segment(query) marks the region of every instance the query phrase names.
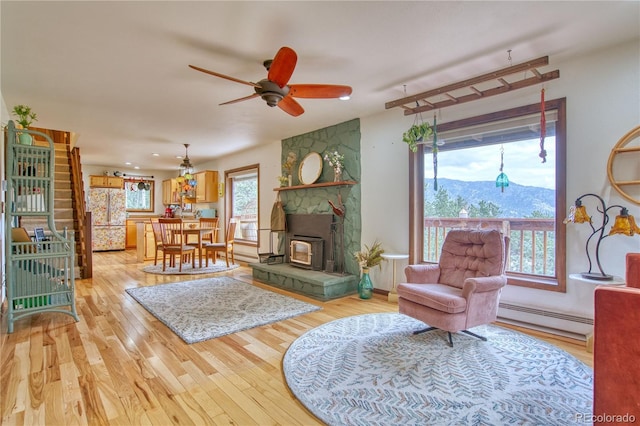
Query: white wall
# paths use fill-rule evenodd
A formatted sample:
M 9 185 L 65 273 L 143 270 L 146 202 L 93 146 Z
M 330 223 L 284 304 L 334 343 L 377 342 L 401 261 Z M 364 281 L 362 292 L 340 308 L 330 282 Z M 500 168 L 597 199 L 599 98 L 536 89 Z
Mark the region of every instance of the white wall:
M 230 155 L 214 161 L 200 164 L 199 169 L 217 170 L 219 174 L 219 181 L 223 181 L 225 171 L 247 166 L 254 164 L 259 164 L 259 203 L 260 207 L 258 229 L 268 229 L 270 225 L 271 209 L 277 194 L 273 189 L 279 186 L 277 178 L 282 174 L 280 165 L 281 151 L 281 141 L 277 140 L 254 148 Z M 264 245 L 257 250 L 251 246 L 246 246 L 236 243 L 234 250 L 242 260 L 257 261 L 257 252 L 268 252 L 268 241 L 260 241 Z M 226 217 L 225 204 L 221 199 L 218 203 L 218 215 L 223 221 Z
M 608 205 L 617 204 L 626 205 L 635 217 L 640 217 L 640 206 L 631 203 L 612 190 L 608 181 L 606 167 L 610 151 L 622 136 L 640 123 L 640 42 L 637 40 L 569 62 L 556 64 L 550 57 L 551 64 L 545 70 L 560 69 L 560 78 L 544 85 L 546 99 L 567 98 L 567 210 L 579 195 L 592 192 L 603 196 Z M 408 149 L 401 139 L 401 134 L 413 123 L 413 117 L 405 117 L 399 108 L 361 119 L 362 130 L 362 242 L 381 240 L 387 250 L 407 252 L 409 240 L 408 177 Z M 504 302 L 564 312 L 592 318 L 592 286 L 584 283 L 568 280 L 566 294 L 516 287 L 506 287 L 501 300 Z M 540 102 L 540 85 L 491 98 L 445 109 L 439 113 L 438 122 L 446 122 L 498 110 Z M 640 237 L 613 236 L 603 241 L 600 256 L 606 273 L 624 276 L 625 258 L 626 252 L 640 252 Z M 567 275 L 589 269 L 583 249 L 588 234 L 586 226 L 569 226 L 567 233 Z M 385 266 L 381 274 L 385 279 L 374 279 L 376 287 L 388 289 L 390 282 L 389 267 Z M 403 278 L 402 267 L 398 266 L 398 280 Z M 533 157 L 532 162 L 540 161 Z

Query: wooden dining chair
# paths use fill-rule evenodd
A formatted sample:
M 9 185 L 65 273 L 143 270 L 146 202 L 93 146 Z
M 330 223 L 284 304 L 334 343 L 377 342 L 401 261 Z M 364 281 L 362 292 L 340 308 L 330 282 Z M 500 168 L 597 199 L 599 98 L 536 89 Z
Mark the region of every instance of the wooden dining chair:
M 158 251 L 163 251 L 162 238 L 162 231 L 159 222 L 155 219 L 151 219 L 151 223 L 154 236 L 155 246 L 154 265 L 157 265 L 158 255 Z
M 235 262 L 234 257 L 234 235 L 236 230 L 237 222 L 236 218 L 230 218 L 226 231 L 225 237 L 225 241 L 218 243 L 216 242 L 205 245 L 206 253 L 206 265 L 208 268 L 209 257 L 212 253 L 215 265 L 218 252 L 225 252 L 226 267 L 229 267 L 229 257 L 231 256 L 232 265 Z
M 209 243 L 213 243 L 217 242 L 218 227 L 219 219 L 218 217 L 212 218 L 202 218 L 202 216 L 199 220 L 199 224 L 201 229 L 213 229 L 213 232 L 203 237 L 203 239 L 209 242 Z
M 176 218 L 160 218 L 158 222 L 160 226 L 162 244 L 163 258 L 163 271 L 166 271 L 166 261 L 168 255 L 170 260 L 170 266 L 175 266 L 175 258 L 177 257 L 179 261 L 179 271 L 182 272 L 182 264 L 187 258 L 191 257 L 192 268 L 195 268 L 195 247 L 186 244 L 186 239 L 183 230 L 183 223 L 182 219 Z

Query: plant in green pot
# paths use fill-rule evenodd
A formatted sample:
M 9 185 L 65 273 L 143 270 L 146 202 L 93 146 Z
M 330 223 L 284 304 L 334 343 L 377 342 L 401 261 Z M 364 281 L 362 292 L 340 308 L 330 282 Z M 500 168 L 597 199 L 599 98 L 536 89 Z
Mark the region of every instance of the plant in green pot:
M 381 269 L 381 263 L 384 259 L 381 255 L 385 252 L 380 242 L 375 241 L 373 245 L 369 247 L 370 246 L 365 245 L 363 250 L 353 253 L 362 270 L 362 276 L 358 286 L 358 293 L 360 298 L 365 299 L 370 299 L 373 294 L 373 285 L 369 276 L 369 269 L 377 266 Z
M 25 105 L 17 105 L 13 107 L 12 113 L 18 118 L 16 121 L 23 129 L 27 129 L 31 125 L 33 121 L 37 121 L 37 114 L 31 110 L 31 108 Z M 19 143 L 26 145 L 32 145 L 32 138 L 30 134 L 21 132 L 19 135 Z
M 407 131 L 403 133 L 403 142 L 408 143 L 409 149 L 413 152 L 417 152 L 417 144 L 427 138 L 433 134 L 433 130 L 428 122 L 424 122 L 420 123 L 414 123 Z

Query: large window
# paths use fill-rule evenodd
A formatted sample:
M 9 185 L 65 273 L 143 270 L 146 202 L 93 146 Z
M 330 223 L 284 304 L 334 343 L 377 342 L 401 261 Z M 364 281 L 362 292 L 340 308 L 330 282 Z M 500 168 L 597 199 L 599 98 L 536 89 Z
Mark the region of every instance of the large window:
M 509 284 L 560 291 L 565 291 L 565 229 L 562 223 L 565 212 L 565 116 L 564 99 L 546 102 L 546 136 L 545 140 L 546 162 L 540 158 L 540 105 L 536 104 L 449 123 L 438 126 L 438 140 L 443 144 L 438 147 L 435 162 L 431 144 L 420 145 L 417 153 L 412 156 L 411 162 L 412 262 L 437 262 L 444 237 L 451 228 L 498 229 L 510 238 L 510 250 L 507 268 Z M 498 177 L 502 179 L 499 186 Z
M 126 210 L 130 212 L 154 212 L 154 180 L 134 180 L 126 179 L 124 185 L 126 197 Z
M 227 207 L 228 216 L 238 219 L 238 224 L 236 228 L 235 241 L 241 244 L 257 245 L 258 240 L 258 236 L 259 188 L 259 165 L 250 165 L 242 168 L 231 170 L 225 172 L 225 180 L 228 188 Z

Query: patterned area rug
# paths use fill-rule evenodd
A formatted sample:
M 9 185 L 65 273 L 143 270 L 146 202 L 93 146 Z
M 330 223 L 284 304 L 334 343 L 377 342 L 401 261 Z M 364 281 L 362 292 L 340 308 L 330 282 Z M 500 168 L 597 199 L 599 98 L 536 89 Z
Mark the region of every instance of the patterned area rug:
M 321 309 L 320 307 L 286 296 L 259 288 L 228 277 L 217 277 L 206 279 L 145 287 L 132 288 L 125 290 L 152 314 L 189 344 L 198 342 L 279 321 Z
M 305 333 L 290 346 L 284 357 L 284 373 L 291 392 L 315 415 L 329 425 L 500 425 L 510 424 L 555 425 L 583 424 L 578 416 L 592 413 L 592 370 L 574 357 L 556 347 L 523 334 L 495 326 L 475 327 L 474 331 L 489 338 L 487 343 L 461 333 L 453 335 L 454 347 L 446 345 L 446 332 L 436 331 L 412 335 L 413 330 L 424 329 L 424 324 L 402 314 L 367 314 L 332 321 Z
M 143 267 L 142 271 L 148 273 L 170 275 L 181 275 L 204 274 L 210 273 L 223 272 L 240 267 L 236 264 L 230 264 L 228 268 L 225 261 L 218 259 L 215 264 L 211 261 L 209 262 L 209 266 L 200 268 L 198 267 L 199 262 L 196 258 L 196 269 L 193 268 L 190 262 L 183 264 L 182 269 L 180 272 L 178 266 L 172 267 L 167 266 L 165 271 L 162 270 L 162 261 L 160 260 L 157 265 L 151 265 Z

